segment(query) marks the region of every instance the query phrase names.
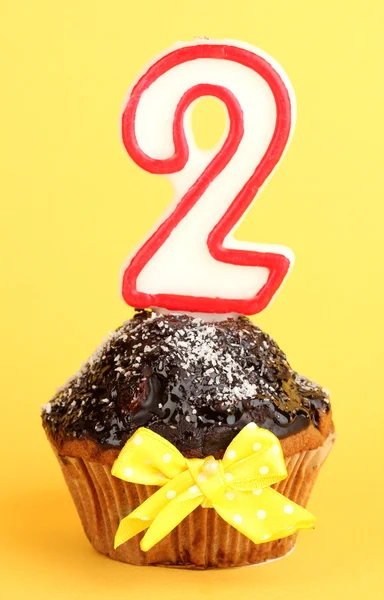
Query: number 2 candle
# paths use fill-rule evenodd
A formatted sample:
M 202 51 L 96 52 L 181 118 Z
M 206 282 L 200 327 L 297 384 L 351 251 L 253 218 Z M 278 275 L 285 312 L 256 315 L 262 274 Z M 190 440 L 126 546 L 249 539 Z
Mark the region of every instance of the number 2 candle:
M 148 238 L 127 262 L 123 272 L 122 291 L 125 301 L 133 307 L 175 311 L 224 314 L 255 314 L 264 309 L 271 301 L 292 267 L 294 258 L 291 249 L 280 246 L 237 241 L 231 235 L 280 160 L 291 136 L 295 114 L 294 94 L 286 74 L 274 60 L 253 46 L 236 41 L 215 41 L 202 39 L 172 47 L 150 65 L 130 90 L 122 115 L 122 139 L 128 154 L 142 168 L 151 173 L 168 177 L 174 186 L 174 203 Z M 191 127 L 191 113 L 194 103 L 203 96 L 214 96 L 224 104 L 229 119 L 226 132 L 215 149 L 206 152 L 197 147 Z

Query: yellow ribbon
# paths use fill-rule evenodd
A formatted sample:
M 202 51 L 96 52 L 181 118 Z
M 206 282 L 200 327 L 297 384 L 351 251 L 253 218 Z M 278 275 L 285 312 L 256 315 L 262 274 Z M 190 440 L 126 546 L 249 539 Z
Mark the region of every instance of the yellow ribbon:
M 112 468 L 112 474 L 125 481 L 147 485 L 161 486 L 156 492 L 120 522 L 115 538 L 115 549 L 143 530 L 148 529 L 140 544 L 142 550 L 147 551 L 174 529 L 184 518 L 200 505 L 206 508 L 214 508 L 223 519 L 257 544 L 285 537 L 300 529 L 313 528 L 315 517 L 306 510 L 269 487 L 286 478 L 287 474 L 283 453 L 278 438 L 268 430 L 257 427 L 255 423 L 250 423 L 241 430 L 228 447 L 222 460 L 215 460 L 213 456 L 202 459 L 187 459 L 170 443 L 159 435 L 145 428 L 138 429 L 121 451 Z

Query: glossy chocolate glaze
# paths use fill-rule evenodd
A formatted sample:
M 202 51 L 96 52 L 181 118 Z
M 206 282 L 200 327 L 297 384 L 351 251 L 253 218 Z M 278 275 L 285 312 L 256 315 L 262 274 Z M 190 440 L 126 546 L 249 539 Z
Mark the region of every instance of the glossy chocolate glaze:
M 137 311 L 135 317 L 112 334 L 102 347 L 97 350 L 76 376 L 69 381 L 43 409 L 43 424 L 55 439 L 91 439 L 107 447 L 121 447 L 138 427 L 145 426 L 161 434 L 189 456 L 204 456 L 222 451 L 245 424 L 252 421 L 283 438 L 306 428 L 311 422 L 317 427 L 320 411 L 330 411 L 328 396 L 324 389 L 292 370 L 285 355 L 270 337 L 244 317 L 211 323 L 185 315 L 156 315 L 150 311 Z

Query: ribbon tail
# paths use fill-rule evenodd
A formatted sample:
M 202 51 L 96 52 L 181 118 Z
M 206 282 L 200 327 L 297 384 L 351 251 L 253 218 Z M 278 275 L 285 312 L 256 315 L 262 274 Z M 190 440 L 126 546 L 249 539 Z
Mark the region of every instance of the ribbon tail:
M 217 499 L 213 506 L 220 516 L 232 526 L 249 538 L 256 544 L 283 538 L 292 534 L 301 529 L 314 528 L 315 517 L 305 509 L 291 501 L 271 488 L 264 488 L 260 494 L 255 495 L 251 492 L 237 492 L 234 500 L 228 500 L 223 496 Z
M 140 545 L 141 549 L 145 552 L 149 550 L 175 528 L 179 523 L 199 506 L 203 502 L 203 497 L 200 493 L 195 497 L 191 497 L 191 493 L 188 491 L 171 501 L 166 507 L 161 510 L 148 529 L 141 541 Z
M 178 499 L 189 493 L 184 491 L 192 485 L 193 481 L 189 471 L 185 471 L 179 475 L 151 495 L 131 513 L 121 521 L 115 536 L 115 549 L 145 529 L 150 528 L 152 523 L 156 521 L 157 517 L 164 512 L 169 505 L 173 504 L 174 500 L 169 500 L 176 495 Z
M 114 549 L 116 549 L 121 545 L 148 527 L 148 521 L 137 518 L 132 517 L 132 515 L 128 515 L 120 521 L 114 540 Z
M 147 529 L 162 509 L 164 502 L 164 489 L 163 487 L 149 497 L 146 501 L 141 504 L 131 513 L 122 519 L 115 535 L 114 546 L 115 549 L 145 529 Z

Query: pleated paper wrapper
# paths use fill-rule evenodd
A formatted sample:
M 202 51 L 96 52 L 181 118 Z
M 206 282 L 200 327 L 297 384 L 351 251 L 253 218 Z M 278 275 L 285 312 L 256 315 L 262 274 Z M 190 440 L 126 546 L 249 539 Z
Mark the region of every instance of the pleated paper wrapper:
M 222 519 L 213 508 L 198 508 L 192 513 L 167 536 L 146 553 L 140 550 L 139 542 L 145 531 L 114 550 L 114 537 L 120 521 L 159 488 L 125 482 L 112 476 L 110 466 L 81 459 L 57 455 L 67 484 L 79 514 L 85 532 L 90 542 L 97 551 L 112 558 L 129 564 L 143 566 L 154 565 L 195 569 L 224 568 L 258 564 L 282 557 L 292 550 L 295 544 L 297 534 L 281 539 L 256 545 L 248 538 L 239 532 Z M 330 435 L 323 445 L 314 450 L 300 452 L 286 459 L 288 477 L 274 486 L 276 490 L 294 502 L 305 507 L 321 466 L 326 458 L 334 442 L 334 436 Z

